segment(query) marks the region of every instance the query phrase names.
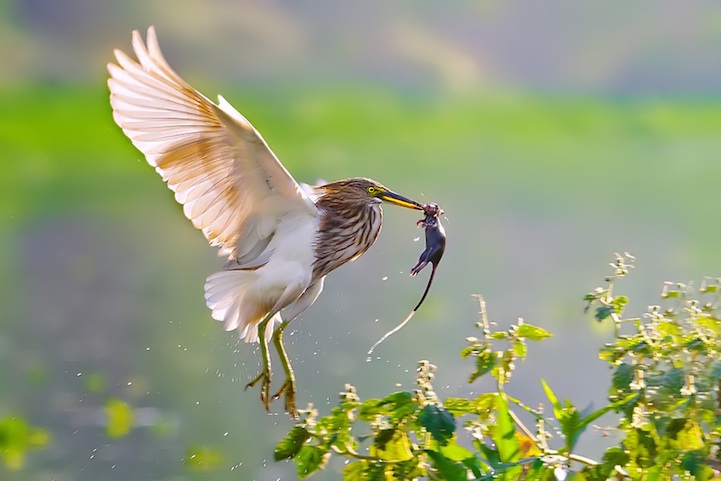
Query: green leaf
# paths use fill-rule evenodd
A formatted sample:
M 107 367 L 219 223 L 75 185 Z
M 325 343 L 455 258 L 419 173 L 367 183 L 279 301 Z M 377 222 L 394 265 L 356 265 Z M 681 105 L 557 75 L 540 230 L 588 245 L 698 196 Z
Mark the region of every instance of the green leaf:
M 474 438 L 472 443 L 480 455 L 481 459 L 485 460 L 490 466 L 495 468 L 497 466 L 501 463 L 498 453 L 497 449 L 493 449 L 488 446 L 480 439 Z
M 373 463 L 366 461 L 359 461 L 348 464 L 343 470 L 343 481 L 386 481 L 387 477 L 386 474 L 386 465 L 379 463 Z M 406 478 L 398 478 L 399 480 Z
M 388 408 L 392 417 L 398 420 L 412 415 L 416 410 L 418 406 L 416 404 L 412 394 L 409 392 L 396 392 L 383 399 L 382 404 Z
M 692 475 L 693 475 L 696 481 L 705 481 L 713 479 L 715 474 L 713 469 L 708 465 L 708 461 L 706 457 L 706 453 L 702 450 L 696 450 L 684 454 L 681 460 L 682 465 L 684 470 L 688 471 Z
M 304 479 L 308 477 L 318 470 L 325 468 L 330 457 L 330 453 L 329 451 L 318 446 L 314 446 L 306 444 L 305 443 L 295 457 L 295 460 L 297 464 L 297 471 L 299 479 Z
M 665 321 L 657 323 L 656 328 L 662 337 L 667 336 L 678 336 L 682 334 L 681 327 L 672 322 Z
M 598 469 L 599 479 L 607 479 L 610 477 L 616 466 L 625 466 L 629 460 L 629 456 L 621 446 L 612 446 L 607 449 L 602 458 L 602 462 Z
M 375 398 L 371 398 L 361 403 L 358 409 L 358 413 L 359 419 L 368 422 L 373 421 L 376 416 L 384 414 L 386 412 L 382 404 L 382 400 Z
M 391 440 L 396 432 L 395 427 L 390 429 L 383 429 L 378 432 L 374 439 L 374 444 L 376 448 L 381 450 L 385 449 L 385 445 Z
M 626 296 L 620 295 L 613 298 L 612 303 L 617 313 L 620 314 L 622 313 L 624 306 L 628 304 L 628 297 Z
M 583 429 L 581 425 L 581 417 L 576 407 L 566 399 L 564 401 L 565 405 L 558 420 L 566 441 L 566 448 L 568 453 L 572 452 L 580 434 Z
M 119 399 L 112 398 L 107 401 L 104 408 L 106 416 L 106 435 L 112 439 L 122 438 L 128 434 L 134 422 L 134 413 L 129 404 Z
M 400 420 L 413 414 L 418 407 L 415 402 L 411 393 L 407 392 L 396 392 L 382 399 L 370 399 L 362 403 L 359 408 L 359 418 L 364 421 L 371 422 L 379 415 L 391 417 L 396 420 Z
M 469 382 L 471 382 L 491 371 L 498 363 L 498 356 L 493 350 L 488 347 L 486 347 L 476 354 L 476 369 L 469 377 Z
M 600 322 L 611 316 L 611 315 L 615 313 L 615 308 L 612 306 L 605 305 L 597 308 L 596 313 L 594 317 Z
M 476 348 L 473 346 L 469 346 L 464 348 L 460 351 L 460 354 L 461 358 L 465 359 L 476 351 Z
M 648 394 L 656 408 L 664 410 L 673 409 L 677 404 L 679 400 L 684 401 L 686 398 L 682 398 L 680 392 L 684 385 L 685 379 L 685 373 L 683 368 L 672 368 L 658 374 L 648 375 L 644 378 L 648 386 L 656 388 L 647 390 Z
M 653 466 L 645 471 L 644 481 L 660 481 L 663 479 L 662 474 L 662 466 Z
M 461 416 L 465 414 L 473 414 L 486 419 L 495 406 L 496 398 L 496 393 L 490 393 L 482 394 L 471 400 L 464 398 L 448 398 L 443 402 L 444 406 L 449 412 L 455 416 Z
M 554 415 L 555 415 L 557 419 L 561 416 L 561 412 L 563 408 L 558 399 L 544 379 L 541 379 L 542 386 L 547 397 L 551 403 L 554 411 Z
M 294 426 L 287 435 L 276 447 L 274 451 L 274 460 L 278 461 L 286 459 L 292 459 L 297 455 L 311 435 L 304 427 L 298 426 Z
M 366 471 L 368 466 L 368 462 L 362 461 L 349 463 L 343 470 L 343 481 L 369 481 L 370 478 L 366 475 L 367 473 Z
M 700 450 L 704 448 L 703 433 L 701 428 L 695 420 L 687 418 L 678 418 L 672 420 L 669 425 L 667 435 L 675 441 L 671 444 L 678 450 L 689 451 Z
M 448 411 L 442 407 L 434 405 L 426 405 L 421 411 L 419 417 L 419 422 L 441 446 L 445 445 L 452 436 L 456 428 L 454 416 Z
M 385 481 L 385 479 L 398 481 L 413 480 L 427 476 L 427 464 L 424 458 L 422 465 L 420 456 L 416 456 L 412 459 L 391 464 L 390 467 L 391 472 L 389 476 L 384 477 L 378 476 L 369 479 L 368 481 Z
M 568 419 L 561 423 L 563 430 L 564 422 L 567 423 L 568 432 L 564 431 L 567 436 L 567 445 L 570 453 L 576 444 L 580 436 L 585 430 L 587 426 L 605 414 L 620 407 L 625 405 L 630 402 L 639 397 L 639 393 L 633 393 L 624 398 L 595 411 L 587 415 L 580 419 L 574 415 L 575 409 L 572 405 L 563 409 L 568 412 Z
M 467 475 L 468 471 L 463 464 L 454 462 L 445 457 L 444 455 L 439 452 L 431 450 L 427 450 L 426 452 L 429 456 L 431 458 L 433 467 L 437 470 L 439 475 L 444 481 L 467 481 Z
M 444 406 L 449 412 L 455 416 L 461 416 L 467 414 L 475 414 L 475 409 L 470 399 L 464 398 L 448 398 L 443 401 Z
M 479 459 L 474 456 L 464 459 L 460 462 L 469 469 L 470 469 L 473 475 L 476 479 L 480 478 L 484 473 L 483 471 L 485 466 L 483 466 Z
M 623 446 L 626 453 L 628 453 L 631 460 L 641 468 L 649 468 L 655 465 L 656 446 L 653 438 L 646 430 L 639 428 L 626 429 L 626 436 L 623 441 Z
M 371 455 L 385 460 L 394 461 L 402 461 L 410 459 L 413 457 L 408 436 L 404 431 L 393 429 L 386 429 L 380 431 L 375 439 L 373 448 L 371 450 Z
M 613 387 L 618 390 L 623 392 L 628 391 L 630 385 L 634 378 L 634 368 L 630 364 L 622 363 L 617 367 L 612 376 Z
M 517 339 L 513 344 L 513 348 L 515 355 L 519 357 L 520 358 L 525 358 L 527 354 L 527 348 L 525 342 L 521 339 Z
M 500 461 L 504 463 L 510 463 L 520 460 L 520 448 L 515 431 L 515 426 L 509 411 L 508 403 L 500 394 L 496 396 L 496 424 L 492 428 L 492 438 L 498 451 Z
M 610 364 L 614 365 L 627 354 L 627 349 L 618 347 L 618 346 L 611 344 L 606 344 L 600 349 L 599 354 L 599 359 L 606 361 Z
M 589 416 L 586 421 L 582 421 L 580 413 L 577 409 L 568 399 L 564 399 L 563 406 L 546 382 L 542 379 L 541 381 L 545 392 L 549 400 L 553 404 L 554 415 L 559 422 L 563 434 L 565 439 L 565 448 L 567 453 L 571 453 L 580 435 L 583 431 L 588 423 L 595 419 L 609 410 L 612 406 L 607 406 Z
M 439 451 L 447 458 L 452 461 L 456 461 L 460 462 L 470 458 L 474 458 L 474 453 L 464 447 L 459 445 L 454 442 L 451 442 L 446 445 L 440 447 Z
M 702 316 L 697 319 L 696 321 L 698 325 L 706 329 L 711 330 L 715 334 L 721 334 L 721 320 L 717 319 L 718 318 Z
M 518 326 L 517 335 L 519 337 L 528 339 L 534 341 L 539 341 L 552 336 L 549 332 L 544 329 L 540 327 L 525 323 Z

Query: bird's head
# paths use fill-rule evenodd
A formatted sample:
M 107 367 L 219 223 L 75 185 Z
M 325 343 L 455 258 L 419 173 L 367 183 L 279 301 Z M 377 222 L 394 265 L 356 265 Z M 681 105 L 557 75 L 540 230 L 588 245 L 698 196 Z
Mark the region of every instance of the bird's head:
M 406 208 L 418 210 L 424 210 L 424 205 L 400 195 L 396 193 L 379 183 L 373 180 L 365 178 L 351 178 L 324 185 L 322 188 L 325 192 L 346 202 L 354 204 L 372 204 L 384 201 Z

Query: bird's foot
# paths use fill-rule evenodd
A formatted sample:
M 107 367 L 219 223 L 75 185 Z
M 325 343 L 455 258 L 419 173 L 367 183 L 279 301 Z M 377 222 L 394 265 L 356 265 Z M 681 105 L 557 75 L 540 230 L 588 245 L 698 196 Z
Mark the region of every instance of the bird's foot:
M 293 420 L 298 420 L 299 418 L 295 402 L 296 389 L 294 379 L 286 379 L 286 380 L 277 393 L 273 396 L 273 400 L 279 399 L 281 396 L 285 395 L 284 407 L 286 412 L 290 415 Z
M 246 390 L 250 387 L 254 387 L 259 382 L 261 382 L 261 387 L 260 398 L 267 411 L 270 411 L 270 406 L 271 398 L 269 397 L 270 387 L 271 373 L 270 369 L 263 369 L 257 377 L 247 384 L 245 388 Z M 272 398 L 275 399 L 275 396 Z

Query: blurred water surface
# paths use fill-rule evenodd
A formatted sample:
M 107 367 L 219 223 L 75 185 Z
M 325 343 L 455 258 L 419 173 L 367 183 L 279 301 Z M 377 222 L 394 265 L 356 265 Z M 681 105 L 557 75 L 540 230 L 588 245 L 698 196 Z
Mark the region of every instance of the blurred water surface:
M 14 480 L 156 480 L 295 479 L 293 465 L 272 462 L 272 448 L 293 424 L 283 414 L 265 415 L 254 390 L 243 391 L 258 369 L 258 348 L 239 343 L 211 319 L 201 296 L 204 278 L 223 264 L 187 220 L 159 178 L 111 121 L 103 70 L 114 46 L 128 50 L 131 28 L 158 25 L 161 43 L 179 72 L 210 96 L 219 91 L 252 122 L 299 181 L 367 175 L 414 199 L 440 202 L 447 214 L 448 248 L 429 298 L 410 325 L 380 346 L 372 363 L 365 363 L 366 349 L 416 305 L 427 275 L 407 276 L 423 247 L 414 214 L 388 206 L 379 243 L 363 258 L 331 274 L 322 297 L 288 330 L 287 343 L 299 382 L 299 400 L 327 412 L 346 382 L 356 385 L 363 399 L 412 388 L 416 361 L 424 357 L 439 366 L 436 387 L 442 398 L 492 390 L 489 382 L 465 383 L 471 367 L 457 356 L 466 336 L 474 335 L 478 308 L 471 294 L 484 294 L 492 320 L 506 326 L 520 316 L 553 332 L 554 338 L 529 348 L 530 363 L 521 366 L 508 390 L 531 405 L 543 399 L 539 376 L 579 406 L 603 404 L 609 373 L 596 357 L 597 347 L 611 336 L 610 326 L 598 325 L 582 313 L 582 296 L 602 281 L 613 252 L 628 250 L 638 257 L 638 268 L 624 285 L 638 314 L 657 299 L 663 280 L 690 281 L 721 274 L 720 234 L 721 180 L 721 98 L 718 94 L 719 63 L 708 49 L 718 43 L 719 8 L 711 2 L 687 3 L 685 9 L 664 1 L 602 11 L 565 2 L 549 7 L 462 2 L 452 8 L 429 2 L 388 5 L 369 1 L 343 8 L 325 1 L 302 7 L 291 2 L 164 2 L 47 2 L 7 2 L 0 7 L 0 43 L 14 46 L 0 75 L 0 386 L 0 418 L 17 414 L 51 435 L 47 448 L 30 453 L 19 472 L 0 466 L 0 478 Z M 106 405 L 119 399 L 135 412 L 131 431 L 118 439 L 108 437 Z M 583 454 L 597 455 L 606 441 L 590 431 L 579 448 Z M 342 465 L 333 462 L 317 479 L 338 479 Z M 629 27 L 639 17 L 646 20 L 639 29 Z

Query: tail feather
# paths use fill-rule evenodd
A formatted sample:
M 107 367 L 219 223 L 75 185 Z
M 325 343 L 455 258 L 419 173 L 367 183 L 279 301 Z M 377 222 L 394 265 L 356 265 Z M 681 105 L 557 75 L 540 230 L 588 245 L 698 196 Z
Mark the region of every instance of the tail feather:
M 228 331 L 237 329 L 240 338 L 248 342 L 258 342 L 258 325 L 269 313 L 257 308 L 258 303 L 246 298 L 257 278 L 257 273 L 253 271 L 241 270 L 232 270 L 214 273 L 208 277 L 205 286 L 205 297 L 207 306 L 211 309 L 213 318 L 224 323 L 224 329 Z M 283 321 L 277 312 L 268 324 L 265 335 L 266 341 L 269 341 L 272 336 L 274 325 Z

